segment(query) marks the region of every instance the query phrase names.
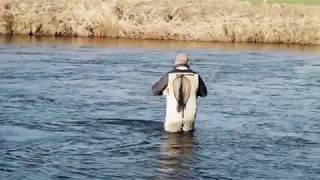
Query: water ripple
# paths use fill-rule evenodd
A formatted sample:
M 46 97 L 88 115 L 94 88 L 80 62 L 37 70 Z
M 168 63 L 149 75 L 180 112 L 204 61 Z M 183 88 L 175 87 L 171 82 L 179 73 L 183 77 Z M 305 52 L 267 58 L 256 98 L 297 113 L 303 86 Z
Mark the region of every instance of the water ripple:
M 181 50 L 155 50 L 136 49 L 48 46 L 17 46 L 8 44 L 1 46 L 0 71 L 0 179 L 128 179 L 207 179 L 316 179 L 320 173 L 319 157 L 320 145 L 319 117 L 320 99 L 319 82 L 320 82 L 318 57 L 262 52 L 244 52 L 230 53 L 214 50 L 190 50 L 191 66 L 202 75 L 209 89 L 209 97 L 199 99 L 199 112 L 197 116 L 196 129 L 192 134 L 168 134 L 163 132 L 164 98 L 151 96 L 150 87 L 162 74 L 171 69 L 172 57 Z

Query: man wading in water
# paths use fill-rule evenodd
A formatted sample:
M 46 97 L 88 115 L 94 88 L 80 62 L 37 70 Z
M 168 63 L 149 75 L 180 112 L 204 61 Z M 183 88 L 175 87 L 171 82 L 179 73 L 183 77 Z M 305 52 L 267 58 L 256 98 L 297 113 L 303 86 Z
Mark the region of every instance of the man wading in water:
M 164 127 L 166 132 L 178 132 L 183 131 L 185 132 L 193 130 L 197 109 L 197 97 L 199 96 L 203 97 L 207 95 L 207 90 L 205 84 L 202 79 L 197 73 L 192 71 L 189 67 L 188 58 L 185 54 L 177 54 L 173 70 L 169 72 L 165 75 L 157 82 L 152 86 L 153 95 L 166 95 L 167 102 L 165 123 Z

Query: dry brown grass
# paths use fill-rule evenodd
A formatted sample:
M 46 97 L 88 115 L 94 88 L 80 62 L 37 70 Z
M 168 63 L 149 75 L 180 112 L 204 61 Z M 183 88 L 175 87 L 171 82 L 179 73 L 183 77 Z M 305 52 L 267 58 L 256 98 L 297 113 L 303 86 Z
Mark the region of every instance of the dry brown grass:
M 147 39 L 155 39 L 192 40 L 222 42 L 240 42 L 305 44 L 320 45 L 320 7 L 314 6 L 303 6 L 268 4 L 254 5 L 238 0 L 136 0 L 34 0 L 0 0 L 0 34 L 21 34 L 67 36 L 104 37 L 117 37 Z

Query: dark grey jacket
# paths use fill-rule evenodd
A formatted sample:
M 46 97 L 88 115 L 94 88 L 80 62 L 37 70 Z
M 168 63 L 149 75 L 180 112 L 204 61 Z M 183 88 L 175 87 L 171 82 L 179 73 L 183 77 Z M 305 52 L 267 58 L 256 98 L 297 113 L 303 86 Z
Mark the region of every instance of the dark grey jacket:
M 153 85 L 152 88 L 153 95 L 162 95 L 163 89 L 164 91 L 167 86 L 168 82 L 168 74 L 173 73 L 181 72 L 185 72 L 197 74 L 197 73 L 189 69 L 185 70 L 173 69 L 175 70 L 170 71 L 160 78 L 160 80 Z M 199 86 L 197 92 L 197 96 L 205 97 L 207 94 L 207 89 L 205 84 L 203 80 L 200 75 L 198 75 L 199 79 Z

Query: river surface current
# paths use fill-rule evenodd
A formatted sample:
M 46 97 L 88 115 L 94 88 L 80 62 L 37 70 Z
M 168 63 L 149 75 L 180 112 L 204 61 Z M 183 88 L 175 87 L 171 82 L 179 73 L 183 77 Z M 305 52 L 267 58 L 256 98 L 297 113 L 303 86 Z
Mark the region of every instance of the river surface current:
M 283 49 L 277 50 L 267 49 L 262 50 L 253 45 L 249 48 L 219 48 L 219 44 L 211 47 L 194 44 L 189 46 L 182 42 L 161 43 L 153 47 L 138 41 L 129 45 L 124 45 L 106 40 L 96 43 L 80 43 L 71 39 L 58 43 L 54 41 L 45 42 L 27 37 L 20 41 L 7 37 L 1 37 L 0 46 L 0 179 L 141 179 L 221 179 L 250 180 L 261 179 L 316 180 L 320 175 L 320 54 L 297 50 Z M 150 88 L 164 73 L 171 70 L 175 54 L 185 52 L 190 56 L 192 69 L 202 76 L 208 88 L 208 96 L 198 99 L 198 112 L 194 134 L 168 134 L 163 131 L 163 126 L 165 111 L 165 97 L 152 96 Z

